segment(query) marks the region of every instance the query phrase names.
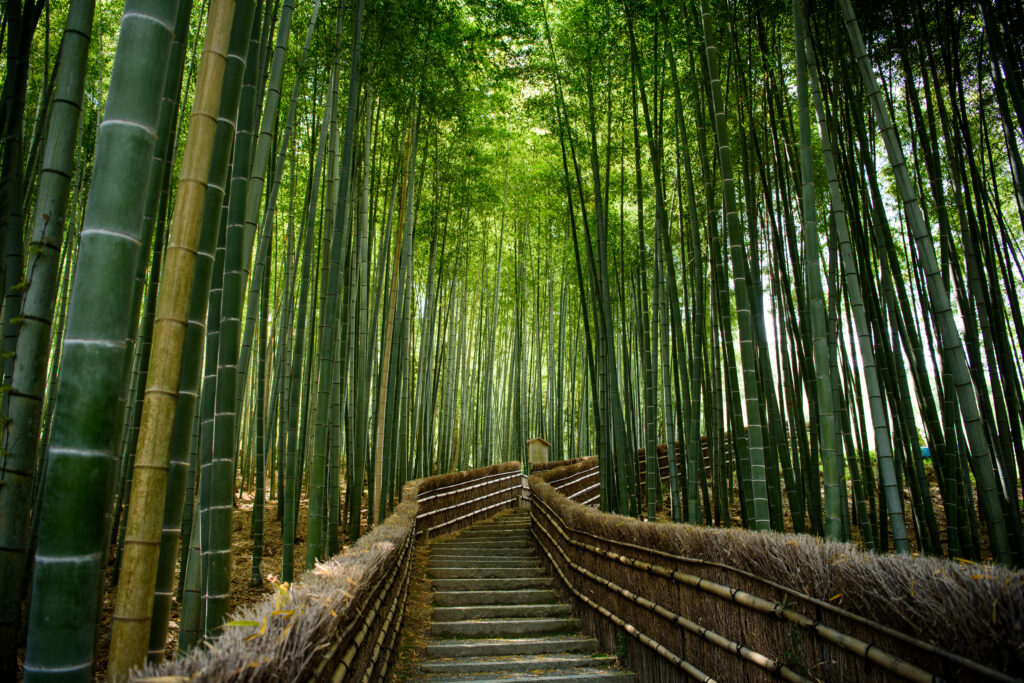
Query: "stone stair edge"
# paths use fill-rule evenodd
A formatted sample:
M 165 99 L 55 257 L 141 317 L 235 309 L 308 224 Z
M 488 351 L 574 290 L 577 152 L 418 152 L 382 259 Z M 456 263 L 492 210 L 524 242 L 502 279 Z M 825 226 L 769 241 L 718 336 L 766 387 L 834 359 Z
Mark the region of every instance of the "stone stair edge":
M 563 683 L 636 683 L 636 675 L 621 668 L 615 656 L 600 650 L 597 640 L 579 632 L 580 623 L 553 590 L 554 579 L 547 575 L 536 549 L 529 508 L 509 511 L 446 536 L 433 537 L 425 548 L 429 554 L 427 573 L 432 583 L 434 611 L 426 651 L 428 659 L 422 661 L 418 680 L 428 683 L 507 683 L 511 681 Z

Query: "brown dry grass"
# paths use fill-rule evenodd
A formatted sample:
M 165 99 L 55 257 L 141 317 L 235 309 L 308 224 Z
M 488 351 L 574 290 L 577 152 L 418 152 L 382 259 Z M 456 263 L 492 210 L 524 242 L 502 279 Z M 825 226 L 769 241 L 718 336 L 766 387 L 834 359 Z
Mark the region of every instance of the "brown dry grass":
M 723 529 L 671 524 L 651 524 L 574 505 L 557 494 L 542 480 L 564 476 L 587 465 L 579 465 L 531 477 L 534 495 L 550 503 L 569 528 L 677 555 L 680 568 L 744 590 L 784 597 L 761 580 L 766 580 L 832 605 L 1004 671 L 1019 671 L 1024 664 L 1024 574 L 998 566 L 961 564 L 937 558 L 889 555 L 865 552 L 847 543 L 832 542 L 804 534 L 754 533 L 739 529 Z M 751 637 L 757 634 L 743 623 L 750 618 L 733 606 L 706 599 L 691 590 L 680 605 L 685 610 L 721 620 L 719 630 Z M 630 577 L 622 564 L 595 559 L 593 569 L 631 589 L 647 594 L 652 587 L 629 582 L 653 580 Z M 783 647 L 766 643 L 766 652 L 787 653 Z M 664 564 L 670 559 L 639 555 L 644 559 Z M 636 550 L 622 550 L 626 555 L 638 555 Z M 667 585 L 663 591 L 679 590 Z
M 418 481 L 406 485 L 401 502 L 387 519 L 341 553 L 315 567 L 304 575 L 302 581 L 278 587 L 272 598 L 261 599 L 249 607 L 234 610 L 229 618 L 237 625 L 225 629 L 216 642 L 216 648 L 198 648 L 159 667 L 149 667 L 142 677 L 180 677 L 197 680 L 297 680 L 306 678 L 324 655 L 325 646 L 337 643 L 345 626 L 367 617 L 361 610 L 399 558 L 413 532 L 416 506 L 414 502 Z M 359 669 L 361 658 L 373 648 L 361 649 L 354 666 Z M 371 643 L 374 634 L 368 634 Z
M 273 592 L 273 585 L 269 577 L 278 580 L 281 575 L 282 563 L 282 521 L 276 518 L 276 500 L 268 501 L 265 508 L 264 537 L 264 548 L 261 573 L 262 581 L 260 586 L 252 586 L 250 582 L 253 544 L 251 526 L 254 495 L 243 493 L 233 512 L 231 595 L 231 607 L 232 611 L 250 606 Z M 99 626 L 95 680 L 103 681 L 109 653 L 111 624 L 116 597 L 117 587 L 110 584 L 112 568 L 107 571 L 107 589 L 104 596 Z M 305 531 L 307 520 L 307 502 L 304 498 L 300 505 L 296 526 L 295 555 L 295 579 L 299 578 L 305 571 L 303 560 L 305 553 Z M 174 598 L 172 604 L 165 658 L 173 657 L 177 648 L 181 604 Z

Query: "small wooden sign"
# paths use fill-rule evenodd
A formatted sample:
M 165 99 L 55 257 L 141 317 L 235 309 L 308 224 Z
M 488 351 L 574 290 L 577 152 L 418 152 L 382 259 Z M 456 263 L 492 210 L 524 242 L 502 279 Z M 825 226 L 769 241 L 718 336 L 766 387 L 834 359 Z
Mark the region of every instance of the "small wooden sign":
M 536 437 L 526 442 L 527 448 L 528 462 L 532 465 L 539 463 L 547 463 L 549 459 L 549 450 L 552 445 L 542 438 Z

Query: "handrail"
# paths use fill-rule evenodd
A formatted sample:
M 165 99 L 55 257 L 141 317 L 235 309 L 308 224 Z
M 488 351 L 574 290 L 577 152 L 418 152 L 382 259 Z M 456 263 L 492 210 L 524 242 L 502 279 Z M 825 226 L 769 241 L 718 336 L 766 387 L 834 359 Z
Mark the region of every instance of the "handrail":
M 768 588 L 782 592 L 800 600 L 813 604 L 818 611 L 830 612 L 842 618 L 857 622 L 867 628 L 880 631 L 886 635 L 903 641 L 910 646 L 927 651 L 937 656 L 950 659 L 963 666 L 975 669 L 984 675 L 1009 682 L 1019 680 L 1002 674 L 975 661 L 957 654 L 943 650 L 932 644 L 860 615 L 750 572 L 734 566 L 708 560 L 670 553 L 654 548 L 647 547 L 600 535 L 578 528 L 572 528 L 573 533 L 591 538 L 600 543 L 611 544 L 662 557 L 668 560 L 722 570 L 738 574 L 744 578 L 761 584 Z
M 519 476 L 520 471 L 516 470 L 511 472 L 501 472 L 478 479 L 478 483 L 468 487 L 464 486 L 464 482 L 449 485 L 428 490 L 429 495 L 425 496 L 421 495 L 417 495 L 417 502 L 422 503 L 447 495 L 455 491 L 461 492 L 486 485 L 492 480 L 499 480 L 515 476 Z
M 427 490 L 431 494 L 422 498 L 417 497 L 418 510 L 416 515 L 417 535 L 431 535 L 441 529 L 446 529 L 445 534 L 456 529 L 455 525 L 464 525 L 483 514 L 504 506 L 517 504 L 522 491 L 521 470 L 519 463 L 505 463 L 484 468 L 451 474 L 434 480 L 443 482 L 447 477 L 457 477 L 461 481 Z M 485 493 L 467 500 L 457 500 L 462 496 L 482 488 Z M 479 504 L 486 500 L 493 500 L 496 496 L 501 500 L 483 505 Z M 487 475 L 473 476 L 472 472 L 487 472 Z M 442 496 L 434 495 L 437 491 L 448 491 Z M 460 512 L 468 507 L 474 508 L 467 513 Z M 453 513 L 453 518 L 444 519 Z
M 599 482 L 566 496 L 568 499 L 573 500 L 578 496 L 593 490 L 600 488 L 600 484 Z M 593 497 L 587 500 L 591 501 L 595 499 Z
M 547 482 L 548 484 L 557 489 L 572 485 L 583 479 L 599 474 L 599 467 L 595 465 L 577 473 L 573 473 L 564 477 Z
M 540 527 L 541 532 L 545 534 L 565 561 L 573 570 L 629 599 L 639 605 L 655 612 L 661 616 L 677 623 L 684 628 L 717 646 L 729 650 L 760 667 L 778 674 L 791 681 L 810 681 L 776 660 L 751 650 L 667 609 L 608 580 L 575 563 L 545 528 Z M 703 680 L 713 680 L 707 675 L 642 632 L 636 626 L 628 625 L 631 633 L 658 654 L 681 668 L 690 676 Z M 548 549 L 542 546 L 542 550 L 549 559 L 569 588 L 576 596 L 588 602 L 592 608 L 602 608 L 568 582 L 563 571 L 554 562 Z M 542 503 L 545 516 L 569 544 L 573 542 L 554 518 L 546 503 Z M 604 608 L 605 617 L 613 614 Z
M 811 630 L 821 637 L 875 663 L 904 678 L 921 683 L 930 683 L 941 679 L 866 642 L 825 626 L 777 602 L 770 601 L 698 576 L 647 563 L 571 539 L 545 502 L 541 501 L 545 509 L 544 514 L 567 543 L 626 565 L 689 585 L 717 597 L 734 602 L 744 607 L 789 621 L 804 629 Z M 575 569 L 589 578 L 610 588 L 662 617 L 676 622 L 718 646 L 729 650 L 761 667 L 781 675 L 788 680 L 808 680 L 779 662 L 749 650 L 736 642 L 725 639 L 652 601 L 641 597 L 572 562 L 559 546 L 559 551 Z
M 687 557 L 612 536 L 622 522 L 603 527 L 608 533 L 599 534 L 582 526 L 600 514 L 570 501 L 585 494 L 591 487 L 567 495 L 550 484 L 580 478 L 579 465 L 545 471 L 530 478 L 533 531 L 546 559 L 578 603 L 582 603 L 598 636 L 607 631 L 602 622 L 625 630 L 643 648 L 628 651 L 639 658 L 653 656 L 686 670 L 685 664 L 696 668 L 691 677 L 715 673 L 688 649 L 672 651 L 669 641 L 654 640 L 653 633 L 665 633 L 663 624 L 670 624 L 764 670 L 794 681 L 804 675 L 773 655 L 755 653 L 748 645 L 711 630 L 718 619 L 727 624 L 730 618 L 703 614 L 686 616 L 687 603 L 673 609 L 660 603 L 651 593 L 657 584 L 641 576 L 655 577 L 777 620 L 833 648 L 827 658 L 834 663 L 840 651 L 893 677 L 920 681 L 942 680 L 942 676 L 969 676 L 975 679 L 1011 681 L 1018 679 L 962 655 L 941 648 L 787 586 L 780 585 L 736 567 L 697 558 Z M 768 599 L 671 565 L 679 563 L 702 566 L 713 572 L 733 572 L 762 585 L 784 600 Z M 608 598 L 613 595 L 647 611 L 651 616 L 626 624 L 621 623 L 622 603 Z M 642 527 L 641 539 L 659 526 L 629 521 L 638 531 L 622 531 L 623 536 L 634 540 Z M 785 603 L 790 596 L 811 611 L 812 617 Z M 637 553 L 666 559 L 666 565 L 641 559 Z M 813 678 L 828 677 L 827 669 L 815 669 Z M 886 641 L 897 646 L 899 654 L 886 650 Z M 611 568 L 616 565 L 629 569 L 624 575 Z M 927 671 L 930 663 L 938 664 L 940 672 Z M 636 669 L 653 666 L 638 661 Z M 636 551 L 616 551 L 616 546 Z M 682 652 L 689 653 L 688 661 L 682 659 Z M 742 617 L 735 624 L 749 624 Z M 913 661 L 902 656 L 905 650 Z
M 483 513 L 506 505 L 509 501 L 501 501 L 453 519 L 433 527 L 432 530 L 440 529 L 455 523 L 463 521 Z
M 435 515 L 461 508 L 496 496 L 510 495 L 508 490 L 500 490 L 484 494 L 476 498 L 421 513 L 417 515 L 417 520 L 425 519 Z M 445 525 L 438 525 L 422 531 L 430 531 Z
M 134 680 L 212 680 L 259 681 L 271 679 L 344 682 L 386 680 L 397 654 L 397 643 L 408 593 L 412 559 L 418 536 L 441 531 L 454 531 L 487 515 L 518 504 L 522 487 L 519 462 L 496 465 L 408 482 L 393 513 L 342 553 L 317 566 L 293 586 L 284 586 L 258 604 L 239 611 L 209 648 L 197 648 L 158 667 L 149 667 Z M 469 500 L 457 500 L 468 493 L 483 491 Z M 419 491 L 429 494 L 419 500 Z
M 553 560 L 550 553 L 543 544 L 539 544 L 542 550 L 554 569 L 562 580 L 564 585 L 579 599 L 606 618 L 622 628 L 648 647 L 681 669 L 689 676 L 703 683 L 713 683 L 713 679 L 684 659 L 672 652 L 662 644 L 642 632 L 637 628 L 578 590 L 566 576 L 562 569 Z M 561 548 L 556 545 L 566 562 L 575 569 L 580 569 L 568 557 Z M 546 534 L 546 530 L 540 529 Z

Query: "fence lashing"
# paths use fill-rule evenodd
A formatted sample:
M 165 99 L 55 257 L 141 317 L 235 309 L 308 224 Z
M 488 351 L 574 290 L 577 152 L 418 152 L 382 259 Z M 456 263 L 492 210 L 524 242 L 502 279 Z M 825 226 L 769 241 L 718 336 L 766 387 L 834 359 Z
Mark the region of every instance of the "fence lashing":
M 581 472 L 575 473 L 546 482 L 556 490 L 560 490 L 572 485 L 581 480 L 591 476 L 595 476 L 599 475 L 599 469 L 598 466 L 596 466 L 582 470 Z
M 508 493 L 521 486 L 516 486 L 488 493 L 482 496 L 443 507 L 433 509 L 418 514 L 416 518 L 418 520 L 424 519 L 444 512 L 456 509 L 502 494 Z M 474 489 L 479 487 L 470 487 Z
M 392 601 L 384 622 L 379 630 L 371 657 L 372 667 L 367 667 L 363 676 L 363 683 L 367 683 L 375 678 L 377 662 L 382 661 L 383 669 L 376 678 L 376 680 L 386 680 L 393 651 L 393 644 L 397 637 L 399 628 L 392 629 L 391 625 L 400 605 L 404 613 L 410 574 L 410 559 L 407 554 L 403 563 L 403 569 L 398 599 Z M 383 647 L 382 641 L 386 638 L 391 642 L 386 646 L 388 655 L 381 660 L 380 656 Z M 398 620 L 402 622 L 402 615 Z
M 417 502 L 421 504 L 428 502 L 434 499 L 446 496 L 452 493 L 460 493 L 477 488 L 484 487 L 505 479 L 516 477 L 522 477 L 519 469 L 511 472 L 501 472 L 474 480 L 474 484 L 470 486 L 464 486 L 465 482 L 450 485 L 428 490 L 426 496 L 417 495 Z
M 506 505 L 509 503 L 514 502 L 515 498 L 513 497 L 508 500 L 504 500 L 482 508 L 472 511 L 469 513 L 429 528 L 423 531 L 428 532 L 435 531 L 455 523 L 478 515 L 489 510 Z M 504 492 L 496 492 L 500 493 Z
M 599 488 L 600 484 L 599 482 L 573 493 L 566 496 L 568 499 L 575 500 L 579 496 Z M 596 498 L 593 497 L 587 500 L 593 500 Z
M 693 678 L 704 683 L 715 683 L 715 680 L 681 657 L 637 628 L 578 590 L 566 576 L 561 568 L 551 555 L 546 546 L 538 540 L 538 545 L 547 557 L 552 567 L 559 575 L 564 585 L 580 600 L 620 627 L 635 638 Z M 572 561 L 565 558 L 568 564 L 573 565 Z M 552 545 L 558 547 L 552 538 Z M 564 552 L 559 548 L 560 553 L 565 557 Z M 547 535 L 548 531 L 542 529 Z
M 543 498 L 535 495 L 535 508 L 540 509 L 567 542 L 592 554 L 597 554 L 630 567 L 684 584 L 741 606 L 788 622 L 799 628 L 813 633 L 822 640 L 833 644 L 892 673 L 910 680 L 935 682 L 943 679 L 883 650 L 877 646 L 825 625 L 777 602 L 765 599 L 741 590 L 734 589 L 702 577 L 649 563 L 572 539 L 559 523 L 560 518 Z M 864 626 L 894 636 L 931 654 L 938 655 L 988 677 L 1009 681 L 1014 679 L 970 660 L 948 652 L 853 614 L 848 614 Z M 655 549 L 644 548 L 577 529 L 570 529 L 574 534 L 578 533 L 598 540 L 684 561 L 694 561 L 718 566 L 714 563 L 675 556 Z M 551 541 L 574 569 L 579 566 L 568 558 L 553 537 Z M 821 602 L 787 589 L 788 592 L 815 603 Z M 845 616 L 849 613 L 829 605 L 824 605 Z M 566 582 L 574 594 L 578 593 L 574 586 Z M 744 572 L 731 567 L 721 566 L 727 569 Z M 559 568 L 549 555 L 555 569 Z M 564 582 L 566 576 L 559 570 Z
M 572 534 L 588 537 L 599 543 L 613 545 L 664 558 L 669 561 L 687 563 L 738 574 L 747 579 L 761 584 L 773 590 L 781 591 L 795 598 L 812 604 L 816 610 L 830 612 L 839 617 L 852 621 L 865 628 L 898 640 L 909 646 L 971 670 L 984 677 L 1009 683 L 1022 680 L 1005 674 L 965 657 L 942 649 L 931 643 L 926 642 L 895 629 L 806 594 L 733 566 L 698 558 L 678 555 L 654 548 L 641 546 L 619 539 L 612 538 L 578 528 L 571 528 Z
M 365 612 L 360 620 L 360 628 L 352 637 L 350 644 L 343 654 L 340 661 L 331 678 L 332 683 L 339 683 L 344 680 L 347 673 L 352 672 L 352 665 L 358 656 L 361 647 L 370 631 L 372 624 L 376 619 L 385 595 L 389 593 L 394 581 L 397 571 L 402 571 L 403 575 L 407 575 L 409 567 L 408 557 L 411 540 L 411 535 L 406 541 L 406 547 L 403 551 L 401 556 L 389 572 L 386 582 L 382 589 L 377 590 L 370 608 Z M 375 656 L 371 661 L 368 670 L 372 670 L 376 664 Z
M 786 680 L 809 683 L 810 680 L 776 660 L 757 652 L 700 625 L 693 621 L 623 587 L 575 563 L 546 529 L 538 525 L 542 532 L 551 540 L 552 544 L 559 552 L 565 562 L 577 572 L 651 611 L 709 642 L 736 655 L 763 669 L 779 675 Z M 550 509 L 542 510 L 549 522 L 567 542 L 573 543 Z M 592 546 L 585 546 L 589 551 Z

